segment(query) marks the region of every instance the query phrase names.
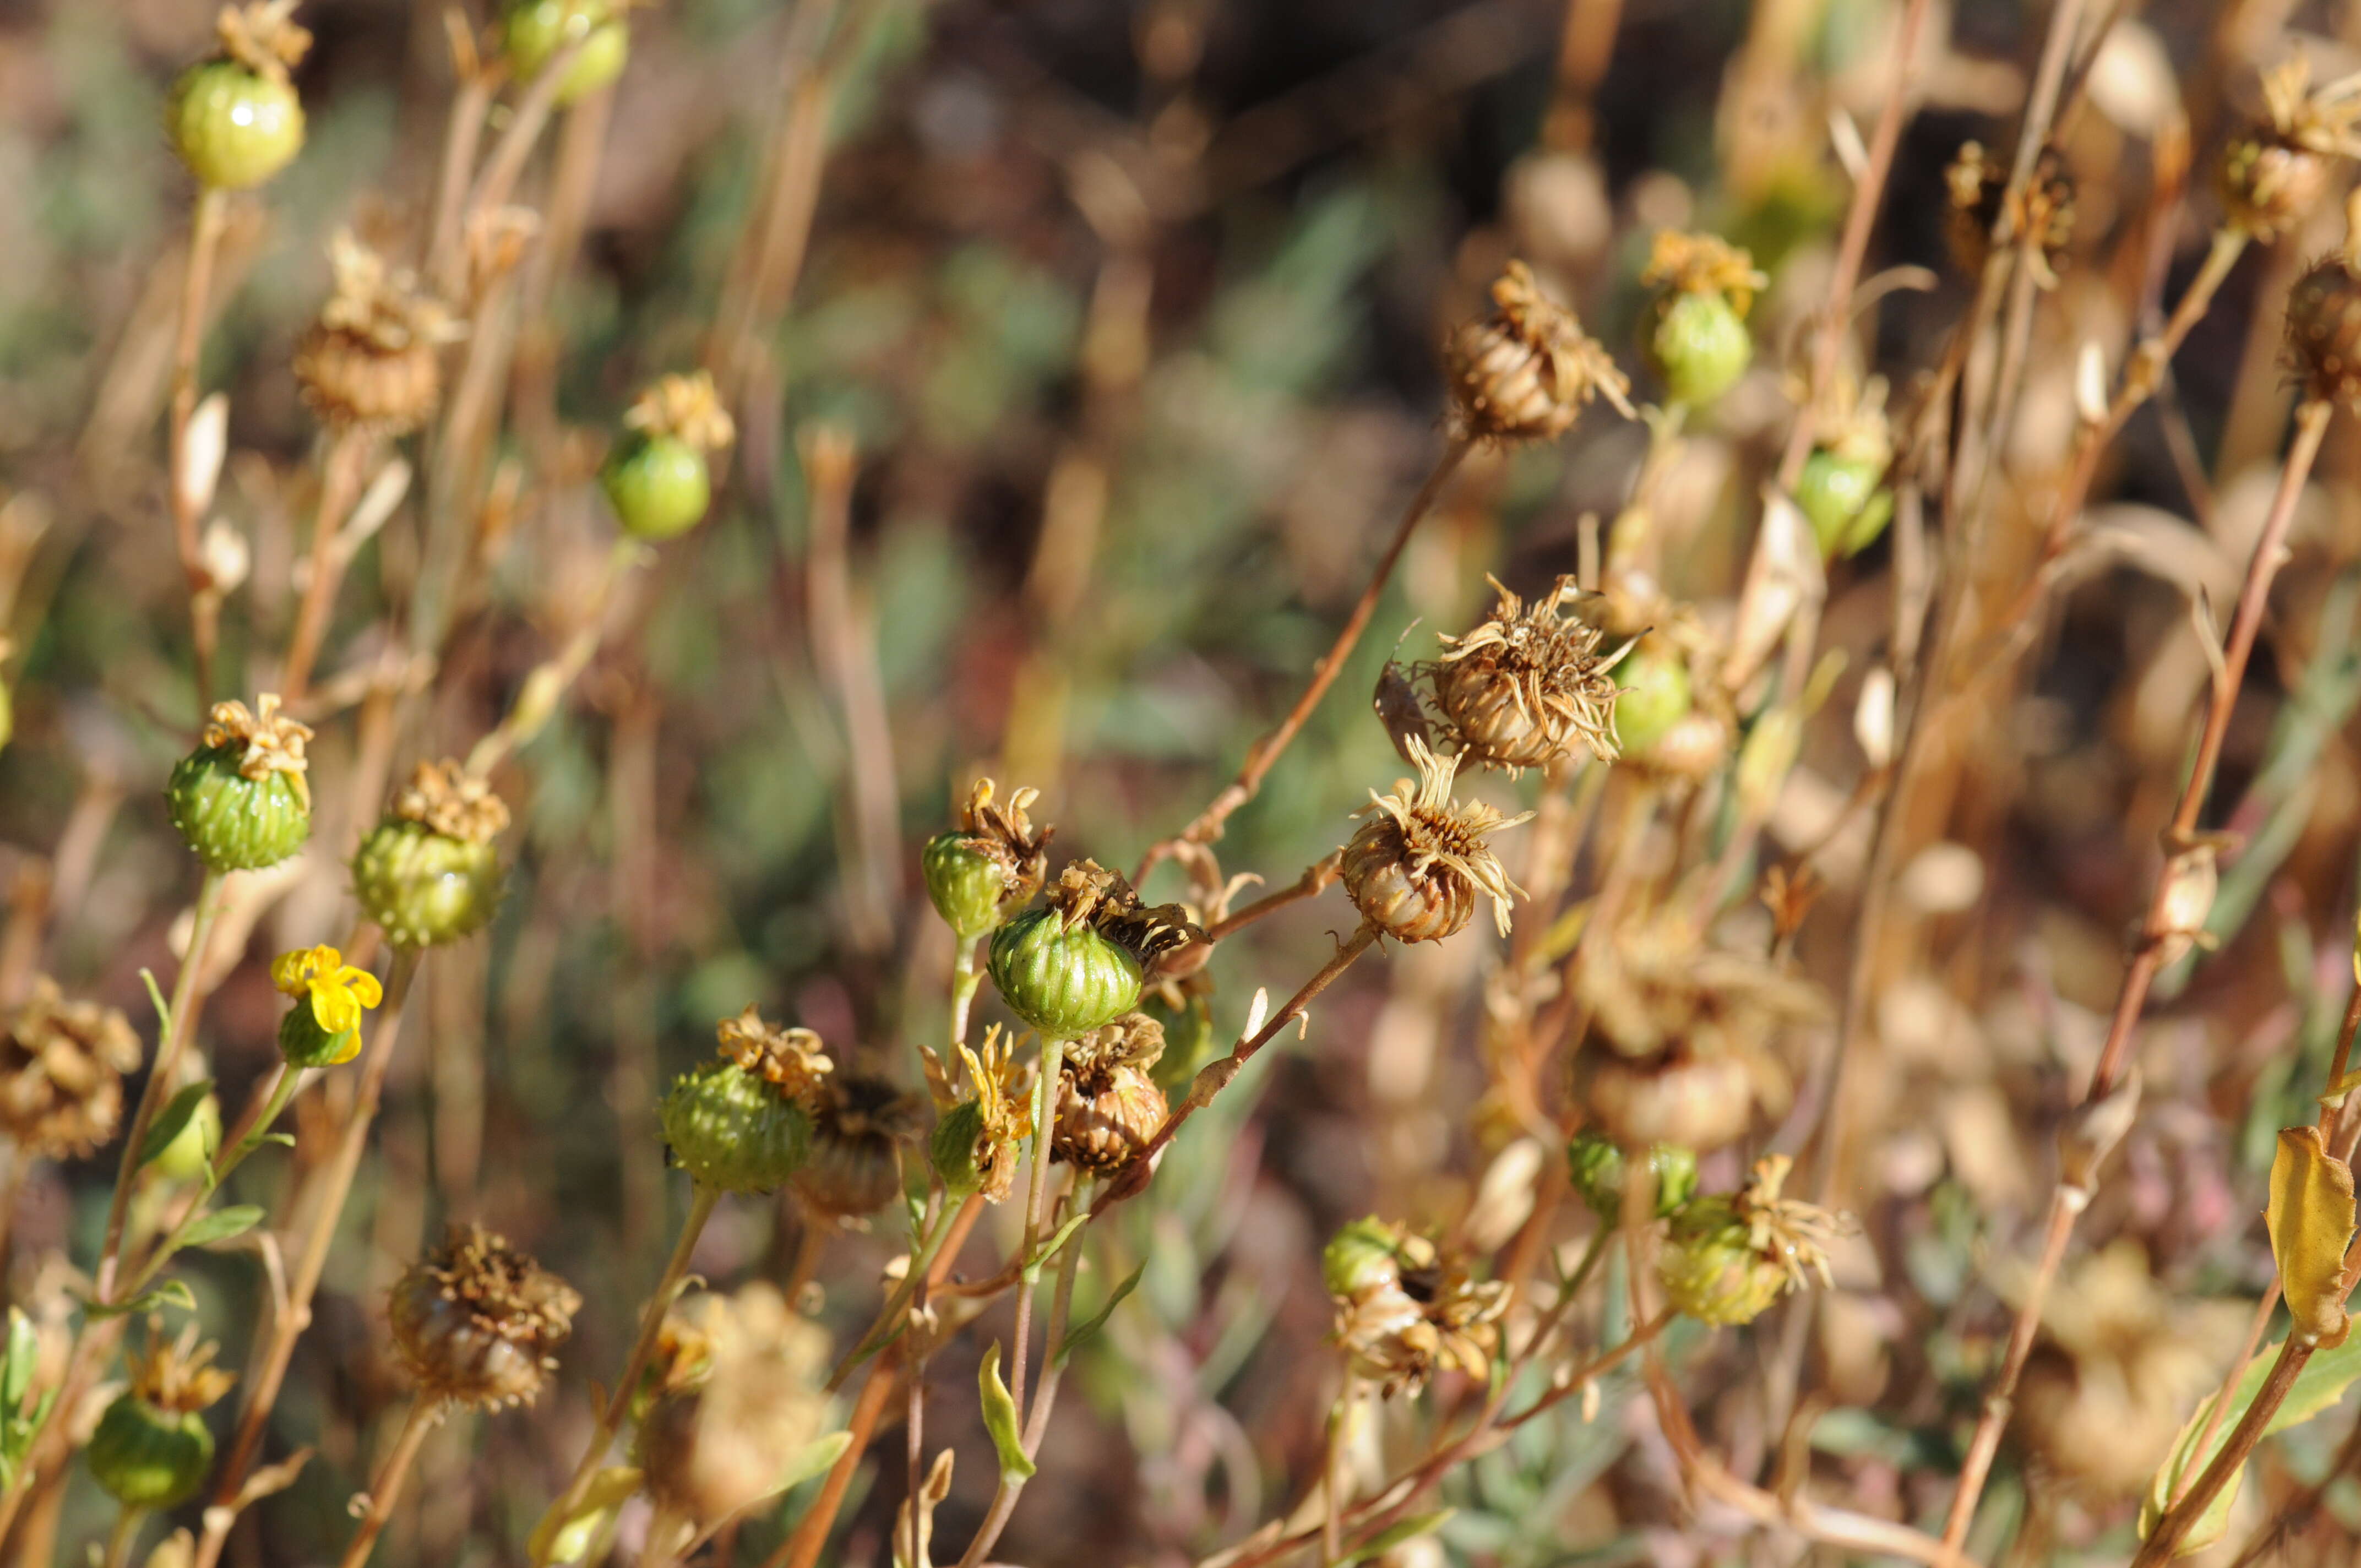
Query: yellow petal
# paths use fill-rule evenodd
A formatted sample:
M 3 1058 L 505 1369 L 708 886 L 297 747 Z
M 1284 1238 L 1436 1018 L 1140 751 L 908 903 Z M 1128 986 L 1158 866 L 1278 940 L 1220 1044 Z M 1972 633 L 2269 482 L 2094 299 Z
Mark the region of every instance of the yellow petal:
M 368 971 L 346 965 L 337 970 L 335 977 L 337 983 L 349 990 L 357 999 L 360 1007 L 366 1009 L 377 1007 L 382 1001 L 382 988 L 377 978 Z
M 339 1034 L 355 1029 L 361 1020 L 362 1008 L 348 989 L 330 984 L 322 984 L 314 987 L 312 993 L 312 1006 L 315 1019 L 323 1029 L 331 1035 Z
M 350 1061 L 359 1053 L 362 1044 L 361 1037 L 357 1029 L 347 1035 L 344 1045 L 327 1059 L 330 1065 L 336 1065 Z
M 311 955 L 310 949 L 295 949 L 279 955 L 272 963 L 270 972 L 273 987 L 282 993 L 294 997 L 301 997 L 306 990 Z
M 2286 1302 L 2298 1334 L 2309 1335 L 2323 1349 L 2342 1344 L 2351 1326 L 2344 1303 L 2347 1287 L 2344 1272 L 2345 1252 L 2355 1230 L 2356 1202 L 2354 1177 L 2345 1163 L 2328 1155 L 2316 1126 L 2281 1130 L 2271 1174 L 2268 1225 Z

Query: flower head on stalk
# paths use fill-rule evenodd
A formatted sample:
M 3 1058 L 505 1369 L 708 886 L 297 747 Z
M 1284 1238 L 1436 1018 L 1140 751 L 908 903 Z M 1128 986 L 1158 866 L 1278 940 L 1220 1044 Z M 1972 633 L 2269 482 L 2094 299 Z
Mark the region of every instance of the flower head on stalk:
M 323 1030 L 334 1036 L 357 1029 L 366 1010 L 379 1006 L 384 997 L 381 984 L 371 972 L 345 963 L 338 949 L 325 945 L 282 953 L 273 962 L 270 972 L 274 988 L 298 1002 L 308 997 L 313 1016 Z
M 1512 259 L 1491 287 L 1494 313 L 1464 324 L 1446 345 L 1445 358 L 1458 425 L 1468 437 L 1499 443 L 1521 439 L 1551 439 L 1570 429 L 1593 396 L 1603 396 L 1627 418 L 1635 417 L 1626 396 L 1629 384 L 1606 349 L 1584 332 L 1575 313 L 1547 296 L 1524 262 Z
M 1504 938 L 1510 928 L 1510 900 L 1520 892 L 1486 840 L 1490 835 L 1530 819 L 1532 811 L 1509 818 L 1487 804 L 1453 799 L 1457 758 L 1435 756 L 1415 735 L 1406 740 L 1421 778 L 1398 781 L 1393 794 L 1371 793 L 1371 804 L 1356 814 L 1369 818 L 1343 850 L 1343 876 L 1348 894 L 1364 918 L 1386 935 L 1406 942 L 1440 939 L 1466 927 L 1478 892 L 1492 901 L 1497 928 Z

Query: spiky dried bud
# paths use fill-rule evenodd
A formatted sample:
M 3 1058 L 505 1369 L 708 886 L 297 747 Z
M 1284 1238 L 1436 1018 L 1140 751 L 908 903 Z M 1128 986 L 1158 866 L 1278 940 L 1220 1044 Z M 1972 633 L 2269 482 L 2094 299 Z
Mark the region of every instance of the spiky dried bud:
M 486 781 L 470 776 L 456 761 L 419 762 L 407 784 L 395 795 L 389 816 L 362 841 L 352 865 L 356 895 L 364 910 L 399 948 L 422 948 L 459 940 L 487 925 L 498 908 L 504 878 L 494 839 L 509 825 L 509 811 Z
M 929 1143 L 930 1163 L 949 1191 L 958 1196 L 975 1192 L 993 1203 L 1004 1201 L 1012 1189 L 1023 1140 L 1027 1135 L 1030 1064 L 1014 1060 L 1010 1036 L 996 1025 L 988 1027 L 980 1051 L 959 1045 L 970 1079 L 970 1095 L 946 1109 Z
M 2350 200 L 2348 217 L 2352 225 L 2343 247 L 2318 261 L 2300 278 L 2289 295 L 2286 316 L 2288 360 L 2298 374 L 2305 398 L 2339 403 L 2349 409 L 2361 409 L 2361 192 Z
M 1039 793 L 1029 787 L 1014 790 L 1004 806 L 996 801 L 994 781 L 984 777 L 976 782 L 960 814 L 958 828 L 929 839 L 923 855 L 924 876 L 933 905 L 962 942 L 971 942 L 995 928 L 1039 892 L 1046 875 L 1046 846 L 1055 828 L 1034 828 L 1027 813 Z
M 200 1412 L 219 1399 L 235 1381 L 234 1375 L 210 1365 L 216 1346 L 196 1343 L 196 1326 L 191 1323 L 174 1342 L 151 1337 L 147 1352 L 129 1354 L 130 1387 L 108 1406 L 90 1441 L 85 1456 L 94 1479 L 110 1497 L 127 1508 L 166 1509 L 185 1501 L 202 1486 L 214 1459 L 214 1442 Z
M 1584 333 L 1576 315 L 1543 292 L 1525 262 L 1511 259 L 1489 291 L 1496 307 L 1491 316 L 1462 325 L 1446 345 L 1445 360 L 1457 422 L 1468 437 L 1496 441 L 1554 438 L 1571 428 L 1593 396 L 1603 396 L 1628 418 L 1634 415 L 1627 399 L 1628 383 L 1605 348 Z
M 1612 762 L 1618 751 L 1613 731 L 1617 683 L 1609 671 L 1620 652 L 1602 652 L 1602 634 L 1595 628 L 1563 612 L 1584 594 L 1575 577 L 1565 576 L 1529 607 L 1497 579 L 1490 579 L 1499 599 L 1489 617 L 1468 633 L 1441 638 L 1446 648 L 1437 660 L 1422 667 L 1445 724 L 1445 737 L 1466 760 L 1518 774 L 1523 768 L 1544 766 L 1579 741 L 1602 762 Z
M 717 1026 L 721 1059 L 678 1079 L 660 1106 L 660 1120 L 674 1157 L 698 1183 L 730 1192 L 770 1192 L 789 1179 L 808 1157 L 812 1135 L 812 1103 L 832 1065 L 812 1030 L 768 1025 L 752 1007 Z
M 1992 235 L 2007 201 L 2011 170 L 1973 140 L 1964 143 L 1946 173 L 1950 206 L 1949 237 L 1957 265 L 1971 278 L 1981 274 L 1989 257 Z M 2057 268 L 2070 242 L 2075 212 L 2074 192 L 2070 176 L 2057 148 L 2046 146 L 2037 154 L 2032 175 L 2009 224 L 2010 231 L 2030 243 L 2029 266 L 2043 287 L 2057 286 Z
M 54 1158 L 82 1157 L 113 1138 L 121 1120 L 123 1076 L 137 1069 L 143 1056 L 140 1038 L 121 1012 L 92 1002 L 65 1000 L 55 982 L 44 975 L 36 981 L 30 997 L 7 1014 L 0 1041 L 0 1123 L 24 1157 Z
M 305 118 L 289 73 L 308 51 L 313 36 L 291 19 L 297 0 L 269 0 L 266 3 L 223 6 L 215 22 L 220 49 L 215 56 L 190 68 L 175 82 L 167 110 L 167 128 L 177 153 L 201 183 L 221 190 L 244 190 L 269 181 L 301 151 Z
M 440 348 L 464 333 L 443 303 L 421 292 L 415 273 L 393 268 L 347 231 L 338 231 L 330 246 L 335 288 L 325 307 L 297 345 L 292 368 L 307 402 L 319 418 L 333 428 L 366 428 L 394 436 L 417 427 L 434 410 L 440 396 Z
M 837 1075 L 829 1077 L 813 1098 L 814 1134 L 810 1158 L 793 1178 L 795 1190 L 807 1206 L 818 1213 L 842 1220 L 876 1213 L 903 1191 L 901 1149 L 923 1126 L 921 1102 L 887 1080 L 872 1076 Z
M 309 835 L 311 806 L 305 750 L 313 731 L 280 712 L 278 695 L 263 693 L 252 712 L 237 700 L 216 703 L 211 710 L 198 748 L 177 764 L 168 784 L 167 798 L 173 824 L 200 860 L 213 871 L 251 870 L 275 864 L 298 851 Z
M 1439 1371 L 1456 1370 L 1476 1378 L 1487 1376 L 1499 1339 L 1498 1322 L 1509 1305 L 1509 1286 L 1503 1281 L 1477 1282 L 1461 1262 L 1443 1260 L 1432 1241 L 1372 1218 L 1346 1225 L 1323 1255 L 1323 1275 L 1338 1305 L 1334 1339 L 1344 1349 L 1355 1375 L 1377 1384 L 1385 1398 L 1405 1390 L 1415 1392 Z
M 1672 1217 L 1658 1264 L 1659 1276 L 1673 1307 L 1705 1322 L 1725 1325 L 1748 1323 L 1785 1293 L 1802 1288 L 1814 1277 L 1828 1288 L 1834 1286 L 1826 1247 L 1858 1228 L 1850 1217 L 1779 1195 L 1792 1162 L 1783 1155 L 1758 1160 L 1748 1186 L 1735 1195 L 1698 1198 Z
M 533 1402 L 556 1364 L 553 1354 L 570 1336 L 573 1316 L 582 1304 L 577 1291 L 499 1235 L 473 1224 L 449 1226 L 443 1245 L 407 1268 L 393 1288 L 388 1310 L 393 1340 L 404 1365 L 423 1392 L 452 1403 L 489 1409 Z
M 2331 190 L 2338 159 L 2361 157 L 2361 76 L 2352 76 L 2312 91 L 2310 60 L 2300 52 L 2262 76 L 2265 116 L 2231 137 L 2224 146 L 2217 181 L 2229 225 L 2266 243 L 2301 223 Z
M 1399 780 L 1390 795 L 1372 791 L 1372 803 L 1356 814 L 1368 818 L 1342 850 L 1342 878 L 1356 909 L 1380 933 L 1404 942 L 1438 940 L 1455 934 L 1467 925 L 1479 893 L 1492 901 L 1497 929 L 1505 938 L 1510 927 L 1510 899 L 1521 893 L 1486 841 L 1490 835 L 1530 819 L 1531 811 L 1510 818 L 1481 802 L 1459 803 L 1451 795 L 1458 759 L 1436 756 L 1413 736 L 1410 741 L 1420 781 Z
M 1135 1011 L 1070 1044 L 1063 1055 L 1051 1145 L 1052 1157 L 1093 1175 L 1108 1175 L 1126 1164 L 1154 1137 L 1168 1112 L 1167 1101 L 1150 1071 L 1165 1051 L 1163 1025 L 1146 1014 Z
M 1137 1006 L 1145 976 L 1159 960 L 1205 939 L 1182 905 L 1144 906 L 1126 879 L 1088 859 L 1069 863 L 1042 907 L 1018 916 L 1000 927 L 991 940 L 990 973 L 1010 1009 L 1048 1038 L 1073 1040 Z
M 825 1332 L 794 1312 L 775 1288 L 757 1282 L 728 1297 L 708 1294 L 680 1310 L 705 1348 L 701 1379 L 661 1394 L 641 1422 L 636 1452 L 651 1494 L 661 1508 L 701 1525 L 734 1516 L 775 1493 L 792 1476 L 799 1456 L 826 1431 L 827 1400 L 818 1385 L 827 1369 L 830 1346 Z
M 1641 281 L 1658 291 L 1642 346 L 1673 402 L 1697 408 L 1711 403 L 1735 384 L 1752 360 L 1752 340 L 1745 323 L 1755 292 L 1767 286 L 1767 278 L 1754 268 L 1750 254 L 1713 235 L 1659 232 Z

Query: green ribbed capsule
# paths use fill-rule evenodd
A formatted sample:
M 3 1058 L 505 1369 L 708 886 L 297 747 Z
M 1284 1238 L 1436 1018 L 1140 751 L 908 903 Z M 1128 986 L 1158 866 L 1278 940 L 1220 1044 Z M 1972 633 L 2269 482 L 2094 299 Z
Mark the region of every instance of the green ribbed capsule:
M 246 190 L 266 182 L 287 166 L 302 149 L 306 124 L 296 89 L 231 58 L 201 61 L 179 76 L 166 105 L 166 130 L 176 152 L 201 184 L 222 190 Z
M 980 1101 L 970 1099 L 960 1102 L 942 1113 L 931 1136 L 928 1148 L 930 1167 L 951 1196 L 964 1197 L 979 1190 L 983 1183 L 983 1173 L 977 1164 L 976 1152 L 983 1132 L 983 1110 Z
M 992 938 L 989 969 L 993 980 L 1010 1009 L 1046 1037 L 1070 1041 L 1108 1023 L 1138 1005 L 1143 978 L 1141 964 L 1133 955 L 1086 924 L 1066 930 L 1058 911 L 1046 907 L 1021 914 L 999 927 Z
M 1322 1259 L 1323 1282 L 1332 1296 L 1345 1301 L 1356 1300 L 1369 1292 L 1400 1283 L 1399 1234 L 1394 1228 L 1373 1215 L 1345 1223 L 1324 1246 Z
M 933 905 L 963 944 L 994 930 L 1002 923 L 1004 905 L 1009 894 L 1009 872 L 1001 860 L 973 846 L 973 834 L 948 830 L 930 839 L 921 856 L 924 877 Z
M 310 834 L 310 808 L 302 786 L 287 773 L 273 771 L 256 780 L 240 773 L 242 745 L 201 748 L 182 759 L 173 769 L 166 792 L 170 819 L 192 850 L 208 869 L 218 872 L 265 868 L 281 862 L 301 850 Z
M 496 847 L 437 832 L 422 822 L 390 817 L 373 829 L 357 851 L 352 866 L 355 894 L 363 909 L 395 946 L 414 950 L 454 942 L 481 929 L 496 912 L 504 879 Z
M 1680 290 L 1661 299 L 1645 345 L 1647 358 L 1664 385 L 1669 400 L 1694 408 L 1709 405 L 1733 387 L 1751 364 L 1753 348 L 1751 334 L 1735 306 L 1720 292 Z
M 289 1066 L 297 1069 L 330 1067 L 351 1060 L 358 1052 L 361 1042 L 357 1029 L 331 1033 L 320 1025 L 309 998 L 298 1000 L 283 1017 L 276 1036 L 283 1058 Z
M 1568 1150 L 1571 1183 L 1595 1215 L 1609 1227 L 1620 1223 L 1626 1156 L 1612 1141 L 1594 1132 L 1584 1132 L 1571 1140 Z M 1695 1195 L 1697 1183 L 1696 1157 L 1691 1150 L 1657 1143 L 1648 1150 L 1648 1163 L 1655 1180 L 1654 1215 L 1666 1219 L 1684 1208 Z
M 811 1120 L 802 1106 L 764 1078 L 728 1061 L 717 1061 L 678 1079 L 659 1109 L 664 1135 L 676 1162 L 702 1185 L 737 1193 L 768 1193 L 788 1181 L 809 1157 L 813 1134 Z
M 126 1392 L 106 1409 L 86 1449 L 86 1459 L 94 1479 L 110 1497 L 127 1508 L 169 1509 L 189 1499 L 201 1489 L 214 1460 L 214 1440 L 198 1412 L 175 1412 L 156 1406 L 137 1393 Z
M 1832 559 L 1855 555 L 1880 537 L 1892 518 L 1894 502 L 1892 491 L 1881 487 L 1885 466 L 1823 449 L 1815 451 L 1808 459 L 1795 492 L 1796 504 L 1809 521 L 1824 557 Z
M 628 60 L 630 30 L 605 0 L 523 0 L 508 10 L 503 31 L 503 47 L 519 79 L 531 80 L 566 46 L 577 38 L 586 39 L 557 90 L 556 103 L 568 105 L 618 79 Z
M 628 436 L 601 471 L 601 484 L 625 531 L 640 539 L 658 543 L 686 532 L 705 516 L 710 500 L 710 472 L 706 454 L 677 435 L 637 432 Z

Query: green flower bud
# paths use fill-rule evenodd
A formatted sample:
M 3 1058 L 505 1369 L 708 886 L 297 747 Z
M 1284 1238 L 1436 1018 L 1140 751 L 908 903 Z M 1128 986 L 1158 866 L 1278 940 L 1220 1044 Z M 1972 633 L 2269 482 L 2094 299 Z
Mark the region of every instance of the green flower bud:
M 108 1406 L 87 1448 L 87 1460 L 93 1477 L 109 1496 L 125 1507 L 149 1509 L 170 1508 L 196 1495 L 212 1467 L 215 1442 L 200 1414 L 161 1409 L 135 1394 L 125 1393 Z
M 1692 705 L 1692 687 L 1686 663 L 1679 649 L 1664 639 L 1651 637 L 1642 639 L 1614 668 L 1613 676 L 1620 689 L 1613 709 L 1613 726 L 1618 743 L 1626 753 L 1642 757 L 1690 712 Z
M 1125 879 L 1088 860 L 1069 864 L 1045 907 L 1018 916 L 994 932 L 990 948 L 990 972 L 1005 1001 L 1018 1016 L 1050 1039 L 1073 1040 L 1134 1009 L 1138 1003 L 1146 968 L 1159 957 L 1202 938 L 1179 905 L 1143 907 Z
M 1657 1268 L 1671 1306 L 1708 1324 L 1733 1325 L 1752 1321 L 1784 1294 L 1817 1277 L 1825 1287 L 1832 1281 L 1826 1245 L 1853 1229 L 1850 1219 L 1779 1195 L 1791 1164 L 1784 1156 L 1773 1156 L 1757 1162 L 1748 1186 L 1735 1195 L 1715 1195 L 1695 1200 L 1671 1217 Z
M 1027 787 L 1016 790 L 1005 806 L 995 804 L 994 780 L 979 779 L 960 815 L 960 828 L 929 839 L 922 858 L 925 879 L 934 906 L 964 944 L 994 930 L 1040 890 L 1046 869 L 1045 846 L 1053 829 L 1033 830 L 1027 812 L 1038 792 Z
M 182 1183 L 197 1180 L 208 1168 L 221 1141 L 223 1126 L 218 1100 L 209 1093 L 198 1104 L 196 1110 L 149 1165 L 164 1181 Z
M 357 1029 L 332 1033 L 322 1026 L 308 1001 L 298 1001 L 282 1018 L 277 1036 L 281 1056 L 290 1067 L 297 1069 L 322 1068 L 348 1061 L 357 1053 L 360 1044 Z
M 968 1099 L 954 1105 L 940 1116 L 929 1142 L 929 1166 L 950 1196 L 963 1197 L 977 1191 L 983 1186 L 984 1176 L 976 1157 L 984 1129 L 984 1108 L 979 1100 Z
M 510 823 L 508 809 L 484 781 L 467 775 L 456 761 L 419 763 L 409 784 L 397 795 L 391 813 L 364 839 L 352 862 L 355 894 L 363 910 L 398 948 L 416 949 L 455 942 L 482 928 L 496 912 L 504 877 L 493 839 Z
M 1621 1222 L 1625 1155 L 1615 1143 L 1591 1131 L 1577 1135 L 1568 1145 L 1569 1171 L 1573 1185 L 1595 1215 L 1610 1227 Z M 1695 1195 L 1697 1185 L 1696 1156 L 1686 1148 L 1660 1144 L 1649 1147 L 1648 1163 L 1655 1181 L 1654 1215 L 1665 1219 L 1682 1209 Z
M 278 713 L 278 696 L 266 694 L 258 699 L 256 714 L 236 700 L 214 705 L 199 748 L 176 764 L 165 793 L 171 820 L 192 851 L 212 871 L 252 870 L 276 864 L 297 852 L 309 836 L 310 806 L 304 750 L 312 732 L 308 728 Z
M 523 0 L 508 10 L 503 31 L 503 45 L 519 79 L 534 78 L 559 51 L 577 38 L 587 39 L 566 73 L 555 96 L 558 104 L 569 105 L 619 78 L 629 54 L 630 32 L 613 6 L 601 0 Z
M 807 1029 L 769 1026 L 751 1006 L 738 1018 L 722 1022 L 718 1030 L 723 1059 L 680 1078 L 660 1106 L 660 1122 L 675 1158 L 699 1184 L 739 1193 L 769 1192 L 787 1181 L 808 1159 L 814 1136 L 810 1105 L 820 1095 L 832 1065 L 817 1035 Z
M 1854 555 L 1876 540 L 1890 521 L 1894 507 L 1893 492 L 1881 487 L 1884 464 L 1847 458 L 1830 450 L 1816 450 L 1807 461 L 1795 497 L 1810 523 L 1824 555 L 1831 559 Z
M 1647 355 L 1671 401 L 1693 407 L 1708 406 L 1734 386 L 1751 364 L 1753 343 L 1742 319 L 1726 299 L 1717 294 L 1679 293 L 1665 300 L 1659 308 L 1646 346 Z
M 1400 1283 L 1400 1232 L 1373 1215 L 1346 1223 L 1325 1245 L 1322 1258 L 1323 1282 L 1332 1296 L 1349 1302 Z
M 670 539 L 688 530 L 704 517 L 710 501 L 710 477 L 706 455 L 675 436 L 641 435 L 629 439 L 606 464 L 599 480 L 624 529 L 635 537 L 653 542 Z
M 295 158 L 304 142 L 305 118 L 297 93 L 282 73 L 274 77 L 232 58 L 206 60 L 186 70 L 175 83 L 166 107 L 166 129 L 176 153 L 202 184 L 222 190 L 246 190 L 267 182 Z

